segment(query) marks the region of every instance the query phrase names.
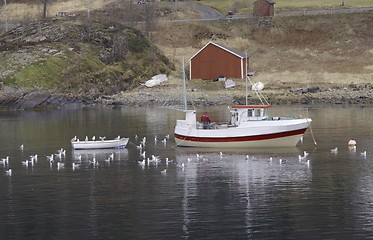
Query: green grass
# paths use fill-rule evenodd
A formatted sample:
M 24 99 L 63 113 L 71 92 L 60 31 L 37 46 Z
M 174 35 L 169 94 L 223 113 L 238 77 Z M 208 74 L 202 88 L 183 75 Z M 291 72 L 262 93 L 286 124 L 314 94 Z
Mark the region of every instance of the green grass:
M 276 0 L 275 9 L 278 11 L 293 10 L 297 10 L 310 9 L 308 10 L 317 9 L 331 9 L 340 8 L 343 0 Z M 242 7 L 236 12 L 247 12 L 251 13 L 254 0 L 245 0 L 247 1 L 239 0 L 203 0 L 198 2 L 200 3 L 213 8 L 224 14 L 231 10 L 236 6 Z M 373 7 L 373 0 L 344 0 L 345 7 Z
M 64 50 L 65 54 L 47 57 L 39 56 L 40 60 L 25 66 L 15 73 L 7 78 L 4 82 L 5 84 L 19 86 L 29 88 L 34 88 L 53 89 L 57 88 L 62 84 L 69 84 L 69 82 L 75 80 L 72 78 L 77 78 L 76 73 L 77 71 L 85 73 L 95 72 L 103 67 L 104 65 L 97 57 L 99 53 L 97 49 L 92 49 L 82 46 L 80 47 L 85 49 L 84 54 L 77 54 Z M 34 54 L 38 56 L 38 53 Z
M 57 57 L 52 58 L 48 58 L 47 60 L 41 61 L 36 62 L 24 68 L 15 74 L 9 79 L 4 83 L 8 84 L 12 84 L 25 87 L 32 88 L 45 88 L 49 89 L 57 87 L 62 79 L 60 73 L 68 64 L 64 59 Z
M 301 0 L 303 1 L 297 0 L 277 0 L 275 6 L 277 10 L 292 10 L 315 9 L 331 9 L 341 8 L 341 3 L 342 5 L 343 0 Z M 371 0 L 344 0 L 344 7 L 372 7 L 373 5 L 373 1 Z

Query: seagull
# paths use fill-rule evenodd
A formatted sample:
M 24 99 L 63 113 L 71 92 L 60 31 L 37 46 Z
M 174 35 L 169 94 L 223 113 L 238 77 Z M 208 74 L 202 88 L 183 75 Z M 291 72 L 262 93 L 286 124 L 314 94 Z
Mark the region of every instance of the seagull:
M 61 149 L 57 151 L 60 153 L 62 154 L 60 155 L 66 156 L 66 149 L 65 151 L 62 147 Z
M 333 153 L 337 153 L 338 151 L 338 147 L 334 147 L 336 148 L 331 149 L 332 154 Z
M 63 169 L 65 166 L 65 164 L 60 162 L 58 162 L 57 165 L 58 170 Z
M 49 156 L 47 156 L 47 158 L 51 163 L 54 159 L 54 155 L 52 154 Z
M 140 156 L 144 158 L 145 158 L 145 155 L 146 151 L 142 151 L 144 152 L 140 153 Z
M 31 160 L 37 162 L 37 158 L 38 156 L 36 153 L 35 155 L 31 155 L 30 158 Z
M 286 163 L 286 160 L 280 159 L 279 162 L 280 160 L 280 164 L 282 164 Z
M 9 156 L 5 157 L 7 158 L 2 158 L 0 162 L 0 164 L 5 164 L 3 165 L 9 164 Z
M 170 135 L 168 134 L 164 137 L 168 139 L 170 138 Z
M 140 143 L 137 147 L 136 145 L 137 149 L 141 150 L 142 148 L 142 144 Z
M 93 166 L 97 166 L 98 164 L 98 163 L 94 157 L 93 160 L 88 163 L 92 164 Z
M 60 153 L 56 153 L 55 156 L 59 158 L 62 158 L 62 152 L 58 152 Z
M 144 158 L 142 161 L 138 161 L 138 162 L 141 166 L 145 166 L 146 161 L 145 160 Z
M 5 171 L 5 175 L 10 176 L 12 175 L 12 169 L 9 169 Z
M 111 160 L 114 160 L 114 153 L 111 153 L 109 156 L 110 161 Z
M 89 140 L 87 135 L 85 138 L 85 141 L 88 141 Z
M 307 160 L 306 163 L 307 167 L 311 166 L 310 165 L 310 160 Z
M 23 151 L 24 149 L 24 145 L 22 145 L 24 144 L 20 145 L 20 150 Z
M 154 161 L 157 166 L 160 161 L 161 161 L 159 156 L 152 155 L 152 161 Z
M 120 136 L 118 135 L 116 139 L 116 140 L 120 140 Z
M 164 138 L 162 141 L 163 144 L 166 144 L 167 142 L 167 138 Z
M 305 159 L 306 159 L 306 156 L 303 156 L 299 155 L 298 158 L 299 158 L 299 162 L 300 162 Z
M 366 158 L 367 154 L 367 152 L 365 151 L 359 154 L 361 155 L 361 156 L 365 158 Z
M 107 163 L 109 166 L 111 161 L 111 160 L 112 159 L 108 158 L 104 160 L 106 164 Z
M 269 159 L 269 160 L 272 164 L 273 159 L 271 156 Z
M 29 161 L 30 160 L 24 160 L 23 162 L 22 160 L 22 165 L 26 166 L 27 167 L 28 167 Z
M 304 158 L 310 154 L 304 150 L 303 154 L 304 152 L 303 156 Z
M 169 166 L 167 165 L 173 161 L 174 160 L 169 160 L 169 158 L 166 158 L 166 166 Z
M 220 154 L 221 159 L 224 155 L 221 151 Z
M 93 136 L 92 139 L 92 141 L 95 141 L 95 136 Z
M 155 135 L 154 140 L 156 143 L 158 140 L 157 135 Z
M 162 176 L 163 175 L 166 175 L 167 169 L 165 169 L 161 171 Z
M 99 137 L 100 140 L 103 141 L 107 138 L 105 136 L 103 137 Z
M 80 164 L 74 163 L 72 163 L 72 170 L 75 171 L 76 169 L 80 168 Z
M 35 162 L 34 158 L 32 158 L 28 161 L 30 162 L 32 167 L 33 167 Z

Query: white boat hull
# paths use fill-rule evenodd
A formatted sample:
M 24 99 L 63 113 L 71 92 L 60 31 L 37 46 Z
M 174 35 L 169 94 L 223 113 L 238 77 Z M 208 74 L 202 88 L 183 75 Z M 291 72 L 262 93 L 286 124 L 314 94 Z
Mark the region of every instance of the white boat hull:
M 119 138 L 121 139 L 108 140 L 88 141 L 78 141 L 80 140 L 75 141 L 71 141 L 72 147 L 72 148 L 76 150 L 89 149 L 116 149 L 125 148 L 129 140 L 129 138 Z
M 311 122 L 311 119 L 292 119 L 288 120 L 283 120 L 273 121 L 269 120 L 259 121 L 252 121 L 241 125 L 237 127 L 229 127 L 222 129 L 199 129 L 187 124 L 183 124 L 182 120 L 175 126 L 175 141 L 177 146 L 194 147 L 236 148 L 273 147 L 294 147 L 298 143 Z

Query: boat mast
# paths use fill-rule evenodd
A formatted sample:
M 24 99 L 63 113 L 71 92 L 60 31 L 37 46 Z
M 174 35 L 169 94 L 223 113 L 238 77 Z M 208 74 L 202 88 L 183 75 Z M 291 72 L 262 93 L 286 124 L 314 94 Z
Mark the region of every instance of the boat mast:
M 245 59 L 245 89 L 246 87 L 245 96 L 245 101 L 246 99 L 245 104 L 247 107 L 248 103 L 248 78 L 247 73 L 248 75 L 247 70 L 247 51 L 244 53 L 246 53 L 245 56 L 246 54 Z
M 183 94 L 184 106 L 184 110 L 187 110 L 187 105 L 186 90 L 185 74 L 184 63 L 184 57 L 182 57 L 182 73 L 183 89 Z

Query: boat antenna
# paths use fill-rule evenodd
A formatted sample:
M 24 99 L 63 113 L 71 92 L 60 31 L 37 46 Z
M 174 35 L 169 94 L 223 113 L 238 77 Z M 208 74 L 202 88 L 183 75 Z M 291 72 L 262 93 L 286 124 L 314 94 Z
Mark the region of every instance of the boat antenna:
M 183 89 L 183 96 L 184 106 L 184 110 L 187 110 L 187 105 L 186 90 L 185 74 L 184 59 L 184 55 L 182 58 L 182 73 Z

